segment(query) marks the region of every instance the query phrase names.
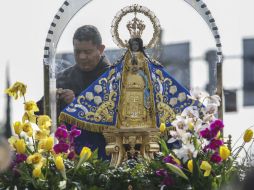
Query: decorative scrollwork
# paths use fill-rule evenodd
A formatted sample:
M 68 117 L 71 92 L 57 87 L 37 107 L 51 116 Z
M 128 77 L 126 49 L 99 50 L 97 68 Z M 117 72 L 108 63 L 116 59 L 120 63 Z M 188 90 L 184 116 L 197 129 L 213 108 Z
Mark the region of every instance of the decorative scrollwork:
M 136 13 L 141 13 L 149 18 L 153 26 L 154 32 L 153 30 L 153 35 L 151 39 L 147 45 L 145 45 L 145 47 L 150 48 L 154 47 L 158 42 L 160 37 L 160 32 L 161 32 L 159 20 L 158 19 L 152 11 L 147 8 L 146 7 L 135 4 L 131 6 L 128 6 L 122 9 L 117 13 L 112 22 L 111 28 L 111 32 L 114 43 L 115 42 L 117 46 L 123 48 L 127 48 L 128 46 L 126 39 L 125 42 L 120 38 L 118 28 L 121 21 L 123 17 L 130 13 L 134 13 L 136 16 Z

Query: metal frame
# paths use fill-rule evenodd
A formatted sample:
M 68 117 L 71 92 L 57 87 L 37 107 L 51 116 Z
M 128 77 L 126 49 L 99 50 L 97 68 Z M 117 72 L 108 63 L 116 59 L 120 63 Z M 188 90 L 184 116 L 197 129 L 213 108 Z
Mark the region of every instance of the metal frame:
M 56 104 L 50 104 L 50 102 L 55 102 L 55 92 L 56 88 L 55 83 L 57 81 L 50 81 L 50 78 L 55 77 L 55 60 L 56 49 L 60 38 L 64 30 L 69 22 L 78 11 L 93 0 L 66 0 L 59 9 L 54 18 L 50 26 L 46 40 L 44 50 L 44 57 L 43 61 L 44 65 L 44 114 L 51 115 L 53 124 L 56 124 L 56 118 L 54 118 L 56 114 L 52 113 L 56 111 Z M 214 68 L 213 77 L 216 80 L 217 84 L 214 88 L 214 92 L 221 97 L 221 104 L 219 108 L 219 118 L 223 120 L 223 100 L 222 77 L 222 68 L 223 56 L 221 46 L 220 36 L 218 31 L 218 27 L 216 26 L 215 21 L 211 14 L 210 10 L 208 9 L 206 4 L 201 0 L 183 0 L 196 10 L 207 24 L 211 31 L 215 40 L 217 49 L 217 67 Z M 56 126 L 53 126 L 53 132 Z

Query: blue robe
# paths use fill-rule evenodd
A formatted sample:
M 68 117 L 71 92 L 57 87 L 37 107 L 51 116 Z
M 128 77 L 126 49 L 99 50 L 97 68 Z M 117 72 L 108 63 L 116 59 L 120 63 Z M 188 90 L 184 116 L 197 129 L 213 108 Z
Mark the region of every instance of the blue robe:
M 78 153 L 82 148 L 82 146 L 91 145 L 93 149 L 99 146 L 99 156 L 103 158 L 107 158 L 105 152 L 105 146 L 106 144 L 102 134 L 103 129 L 110 127 L 115 128 L 117 123 L 119 105 L 121 94 L 122 75 L 124 63 L 123 57 L 119 62 L 112 66 L 86 89 L 70 104 L 65 108 L 63 110 L 60 115 L 60 120 L 70 124 L 76 125 L 81 128 L 87 131 L 80 137 L 76 140 Z M 172 77 L 167 72 L 164 67 L 157 62 L 145 57 L 149 72 L 145 78 L 151 82 L 148 90 L 146 87 L 144 94 L 144 100 L 147 100 L 148 95 L 147 91 L 152 92 L 150 98 L 154 100 L 152 101 L 155 112 L 155 118 L 156 127 L 159 127 L 161 123 L 165 123 L 166 127 L 170 127 L 176 115 L 181 113 L 186 107 L 200 105 L 200 103 L 188 98 L 189 92 Z

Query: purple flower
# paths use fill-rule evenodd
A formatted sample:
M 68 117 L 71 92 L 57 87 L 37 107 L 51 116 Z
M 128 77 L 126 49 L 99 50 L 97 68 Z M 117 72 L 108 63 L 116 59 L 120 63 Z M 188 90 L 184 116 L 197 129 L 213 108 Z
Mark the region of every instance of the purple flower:
M 66 129 L 68 128 L 63 124 L 62 124 L 57 128 L 61 128 Z
M 210 130 L 214 133 L 216 133 L 216 136 L 218 132 L 222 129 L 223 129 L 224 125 L 222 121 L 218 119 L 214 121 L 210 124 Z
M 27 155 L 25 154 L 16 154 L 16 161 L 14 161 L 18 164 L 23 162 L 26 161 L 27 157 Z
M 223 146 L 223 141 L 222 140 L 212 139 L 209 144 L 208 147 L 209 148 L 213 150 L 214 150 L 218 149 L 222 144 Z
M 75 153 L 76 152 L 72 151 L 68 154 L 68 159 L 70 159 L 71 160 L 75 158 Z
M 160 170 L 156 170 L 156 175 L 159 176 L 167 176 L 168 174 L 166 170 L 164 169 L 158 169 Z
M 219 152 L 215 152 L 211 157 L 211 159 L 210 160 L 215 163 L 219 163 L 223 160 L 222 159 L 218 153 Z
M 70 146 L 66 143 L 61 142 L 59 143 L 53 146 L 55 147 L 53 148 L 56 154 L 60 153 L 64 153 L 62 152 L 67 153 L 68 151 L 69 147 Z
M 200 136 L 208 140 L 210 140 L 216 136 L 217 135 L 214 135 L 208 128 L 204 128 L 206 129 L 200 131 Z
M 170 186 L 174 184 L 174 182 L 171 176 L 167 175 L 168 176 L 165 176 L 162 182 L 163 185 Z
M 170 163 L 176 166 L 180 167 L 180 165 L 178 165 L 178 164 L 172 156 L 169 155 L 167 156 L 162 160 L 166 163 Z
M 73 143 L 74 138 L 78 137 L 81 133 L 81 130 L 79 130 L 78 131 L 77 126 L 73 125 L 75 126 L 72 126 L 69 138 L 71 143 L 72 141 Z
M 63 126 L 58 127 L 55 133 L 55 137 L 61 142 L 64 142 L 68 136 L 68 132 L 65 126 L 61 125 Z

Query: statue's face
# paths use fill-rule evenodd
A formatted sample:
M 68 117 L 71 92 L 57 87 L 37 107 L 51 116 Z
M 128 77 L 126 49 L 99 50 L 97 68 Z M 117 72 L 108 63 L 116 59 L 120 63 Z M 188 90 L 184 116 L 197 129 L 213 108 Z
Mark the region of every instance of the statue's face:
M 73 42 L 74 48 L 74 52 L 76 63 L 82 71 L 91 71 L 95 69 L 95 68 L 98 64 L 102 53 L 103 53 L 105 46 L 103 45 L 97 45 L 92 43 L 94 42 L 90 41 L 82 41 L 74 40 Z
M 139 43 L 137 41 L 133 41 L 132 44 L 132 51 L 136 51 L 134 52 L 139 51 Z
M 139 68 L 137 64 L 136 65 L 132 65 L 131 67 L 131 71 L 134 73 L 138 72 Z

